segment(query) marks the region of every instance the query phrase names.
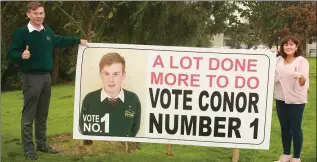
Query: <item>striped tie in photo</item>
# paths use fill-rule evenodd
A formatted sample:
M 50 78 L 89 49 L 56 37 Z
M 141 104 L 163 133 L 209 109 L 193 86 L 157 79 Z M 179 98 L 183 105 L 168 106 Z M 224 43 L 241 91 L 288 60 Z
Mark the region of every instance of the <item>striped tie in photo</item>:
M 108 98 L 109 101 L 114 104 L 115 103 L 118 101 L 118 98 Z

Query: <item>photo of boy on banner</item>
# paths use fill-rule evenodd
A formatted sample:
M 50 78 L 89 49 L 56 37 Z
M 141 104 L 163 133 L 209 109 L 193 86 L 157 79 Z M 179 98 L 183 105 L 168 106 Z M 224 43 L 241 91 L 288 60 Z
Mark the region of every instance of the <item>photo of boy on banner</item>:
M 103 88 L 88 93 L 84 98 L 81 108 L 79 119 L 79 125 L 80 133 L 84 135 L 103 136 L 130 137 L 135 137 L 139 131 L 141 115 L 141 104 L 139 98 L 135 93 L 122 88 L 122 84 L 126 76 L 125 67 L 125 61 L 123 57 L 117 53 L 111 52 L 104 55 L 99 62 L 99 74 L 103 84 Z

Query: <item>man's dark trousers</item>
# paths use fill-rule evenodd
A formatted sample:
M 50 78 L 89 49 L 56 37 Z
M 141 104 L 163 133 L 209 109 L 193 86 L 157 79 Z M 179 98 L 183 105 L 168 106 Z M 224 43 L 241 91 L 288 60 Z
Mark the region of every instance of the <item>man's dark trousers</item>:
M 35 118 L 35 132 L 36 142 L 38 147 L 43 147 L 47 145 L 46 134 L 46 126 L 47 120 L 50 101 L 51 91 L 51 77 L 49 73 L 45 74 L 31 74 L 23 73 L 21 78 L 22 84 L 22 88 L 24 99 L 24 104 L 22 112 L 21 125 L 22 144 L 23 144 L 25 152 L 34 150 L 33 137 L 33 122 Z

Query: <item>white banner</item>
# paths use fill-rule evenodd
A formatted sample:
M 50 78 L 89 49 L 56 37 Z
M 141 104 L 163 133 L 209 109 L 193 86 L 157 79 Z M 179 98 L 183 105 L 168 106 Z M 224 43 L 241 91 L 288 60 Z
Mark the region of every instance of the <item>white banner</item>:
M 115 44 L 107 44 L 91 43 L 88 47 L 80 45 L 78 52 L 74 108 L 74 116 L 73 139 L 80 139 L 126 141 L 178 144 L 238 148 L 269 149 L 275 68 L 275 54 L 268 51 L 260 51 L 236 49 L 197 48 L 162 46 Z M 124 100 L 119 107 L 108 108 L 107 103 L 99 99 L 101 92 L 104 87 L 99 67 L 100 60 L 106 53 L 117 53 L 125 59 L 126 78 L 123 80 Z M 130 133 L 124 130 L 131 130 Z

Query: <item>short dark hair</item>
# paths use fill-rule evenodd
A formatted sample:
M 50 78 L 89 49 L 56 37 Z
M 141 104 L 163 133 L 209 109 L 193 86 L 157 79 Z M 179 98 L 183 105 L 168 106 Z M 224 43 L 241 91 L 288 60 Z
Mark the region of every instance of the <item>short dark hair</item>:
M 30 1 L 27 6 L 28 11 L 32 10 L 36 10 L 41 7 L 45 8 L 44 7 L 44 4 L 38 1 Z
M 286 58 L 286 54 L 284 52 L 284 47 L 283 49 L 284 44 L 286 44 L 289 40 L 293 41 L 297 46 L 299 48 L 295 51 L 294 56 L 295 57 L 302 56 L 302 49 L 299 41 L 297 37 L 293 35 L 288 35 L 284 37 L 281 42 L 280 47 L 280 55 L 284 58 Z

